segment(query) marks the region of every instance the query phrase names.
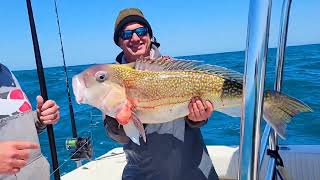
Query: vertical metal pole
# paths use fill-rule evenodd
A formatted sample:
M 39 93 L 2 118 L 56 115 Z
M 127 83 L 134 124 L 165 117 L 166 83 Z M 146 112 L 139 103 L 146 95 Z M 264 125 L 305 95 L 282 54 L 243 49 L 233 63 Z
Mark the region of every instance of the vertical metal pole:
M 259 164 L 261 165 L 264 159 L 264 157 L 266 150 L 268 147 L 268 142 L 270 145 L 269 139 L 270 141 L 269 137 L 271 136 L 269 136 L 272 129 L 270 128 L 272 127 L 267 124 L 264 129 L 264 130 L 263 134 L 261 138 L 260 151 L 259 155 L 260 157 Z
M 41 94 L 45 102 L 49 99 L 48 98 L 46 86 L 44 74 L 41 57 L 39 45 L 35 26 L 33 14 L 32 9 L 31 2 L 30 0 L 26 0 L 28 13 L 33 43 L 34 50 L 37 67 L 38 76 L 40 85 Z M 56 149 L 55 142 L 54 134 L 53 130 L 52 125 L 47 125 L 47 129 L 50 147 L 52 160 L 55 180 L 60 180 L 60 175 L 58 167 L 58 162 Z
M 243 96 L 243 106 L 241 125 L 240 161 L 239 179 L 244 180 L 256 180 L 259 176 L 259 156 L 260 134 L 260 121 L 262 113 L 262 108 L 264 84 L 265 68 L 268 46 L 269 30 L 271 7 L 271 0 L 251 0 L 250 4 L 248 21 L 247 38 L 245 61 Z
M 274 88 L 275 90 L 280 92 L 281 90 L 282 83 L 283 79 L 283 71 L 285 52 L 286 48 L 287 36 L 288 29 L 289 17 L 291 5 L 292 0 L 284 0 L 283 2 L 281 20 L 280 34 L 279 39 L 277 53 L 277 58 L 276 63 L 277 61 L 276 69 L 277 67 L 276 76 L 276 82 L 274 86 Z
M 280 33 L 277 51 L 276 68 L 276 74 L 275 79 L 274 90 L 281 92 L 282 83 L 283 79 L 283 71 L 285 55 L 286 46 L 287 38 L 288 27 L 290 10 L 291 6 L 291 0 L 284 0 L 283 2 L 281 19 L 280 26 L 281 24 L 279 35 Z M 272 143 L 271 146 L 272 150 L 275 150 L 277 143 L 278 145 L 277 139 L 277 135 L 274 131 L 271 133 L 274 133 L 274 137 L 275 138 L 271 139 Z
M 265 176 L 265 180 L 273 180 L 274 175 L 275 165 L 276 162 L 274 158 L 270 157 L 267 168 L 266 174 Z M 275 150 L 276 146 L 272 147 L 272 145 L 274 141 L 271 140 L 275 138 L 274 135 L 275 134 L 271 132 L 269 138 L 269 143 L 270 147 L 269 148 L 273 150 L 274 148 Z
M 283 2 L 282 9 L 280 26 L 279 37 L 277 52 L 276 67 L 276 74 L 275 79 L 274 90 L 281 92 L 282 83 L 283 79 L 283 71 L 285 55 L 288 27 L 289 19 L 291 4 L 292 0 L 284 0 Z M 270 149 L 275 151 L 278 144 L 278 137 L 276 133 L 272 130 L 270 135 L 269 137 L 269 141 Z M 271 172 L 267 177 L 266 175 L 266 180 L 272 180 L 275 166 L 275 159 L 271 158 L 268 164 L 268 171 L 266 172 Z

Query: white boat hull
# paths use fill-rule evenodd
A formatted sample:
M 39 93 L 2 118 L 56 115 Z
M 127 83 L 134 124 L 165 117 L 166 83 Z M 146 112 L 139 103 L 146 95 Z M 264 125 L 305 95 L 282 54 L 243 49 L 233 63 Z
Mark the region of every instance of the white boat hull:
M 290 179 L 295 180 L 313 180 L 320 179 L 320 145 L 289 145 L 287 146 L 281 146 L 280 154 L 284 162 L 286 168 L 289 174 Z M 113 180 L 121 180 L 121 177 L 123 169 L 126 164 L 126 159 L 124 154 L 122 148 L 115 148 L 102 156 L 68 173 L 61 177 L 62 180 L 89 180 L 87 179 L 96 180 L 104 179 Z M 238 170 L 239 148 L 238 146 L 207 146 L 208 150 L 216 171 L 221 179 L 237 179 Z M 266 156 L 261 168 L 260 179 L 264 179 L 267 165 L 268 156 Z

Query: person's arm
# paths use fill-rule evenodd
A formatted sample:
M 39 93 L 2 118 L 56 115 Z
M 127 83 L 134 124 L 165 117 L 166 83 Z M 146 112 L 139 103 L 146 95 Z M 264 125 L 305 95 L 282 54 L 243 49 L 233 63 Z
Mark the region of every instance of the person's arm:
M 213 105 L 208 101 L 203 102 L 200 98 L 196 97 L 194 98 L 192 98 L 191 102 L 190 102 L 188 107 L 189 111 L 189 115 L 185 117 L 186 123 L 192 128 L 197 128 L 201 127 L 205 124 L 207 123 L 209 117 L 211 116 L 214 109 Z
M 118 123 L 116 119 L 109 116 L 105 116 L 104 123 L 104 125 L 106 129 L 108 136 L 112 139 L 122 144 L 126 144 L 130 141 L 129 137 L 127 137 L 123 129 L 123 126 Z

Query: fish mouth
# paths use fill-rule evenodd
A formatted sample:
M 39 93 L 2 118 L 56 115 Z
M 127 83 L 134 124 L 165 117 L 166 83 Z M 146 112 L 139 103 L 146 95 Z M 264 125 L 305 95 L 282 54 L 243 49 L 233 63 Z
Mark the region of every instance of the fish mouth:
M 76 102 L 79 104 L 84 103 L 85 99 L 84 100 L 84 95 L 85 87 L 78 76 L 79 75 L 77 75 L 72 78 L 72 85 L 74 94 L 76 98 Z

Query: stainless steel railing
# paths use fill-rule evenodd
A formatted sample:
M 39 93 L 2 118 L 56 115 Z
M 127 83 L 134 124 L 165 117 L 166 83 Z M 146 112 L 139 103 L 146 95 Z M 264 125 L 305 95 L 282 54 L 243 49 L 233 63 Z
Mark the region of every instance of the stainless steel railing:
M 271 0 L 251 0 L 250 2 L 248 22 L 245 62 L 243 96 L 243 107 L 241 124 L 240 155 L 240 163 L 239 178 L 251 180 L 258 179 L 259 173 L 259 164 L 258 164 L 260 140 L 260 121 L 262 113 L 262 105 L 264 84 L 265 68 L 268 47 L 269 27 L 270 26 Z
M 242 114 L 241 127 L 239 174 L 239 179 L 243 179 L 254 180 L 259 179 L 260 169 L 268 145 L 268 138 L 269 140 L 269 147 L 271 150 L 275 150 L 278 143 L 276 134 L 268 124 L 265 128 L 262 138 L 260 140 L 260 124 L 262 112 L 262 106 L 264 85 L 265 73 L 265 68 L 267 57 L 271 10 L 271 0 L 251 0 L 250 4 L 248 21 L 247 40 L 245 61 L 244 82 L 243 110 Z M 291 4 L 291 0 L 284 0 L 282 8 L 281 23 L 278 48 L 277 51 L 277 64 L 276 77 L 274 89 L 278 91 L 281 91 L 285 50 L 286 46 L 288 22 Z M 267 180 L 271 180 L 273 177 L 275 166 L 275 159 L 270 157 L 268 168 L 265 179 Z
M 279 91 L 281 91 L 283 76 L 284 59 L 285 55 L 288 28 L 290 9 L 292 0 L 284 0 L 283 2 L 282 9 L 279 36 L 278 46 L 277 50 L 276 69 L 276 73 L 274 86 L 274 90 L 281 92 Z M 278 144 L 278 137 L 276 133 L 272 130 L 271 130 L 269 138 L 269 148 L 272 150 L 276 150 L 276 148 Z M 272 180 L 272 175 L 274 174 L 275 164 L 275 159 L 271 157 L 270 158 L 268 165 L 267 175 L 265 179 L 268 180 Z M 263 148 L 264 150 L 268 147 L 264 146 Z

